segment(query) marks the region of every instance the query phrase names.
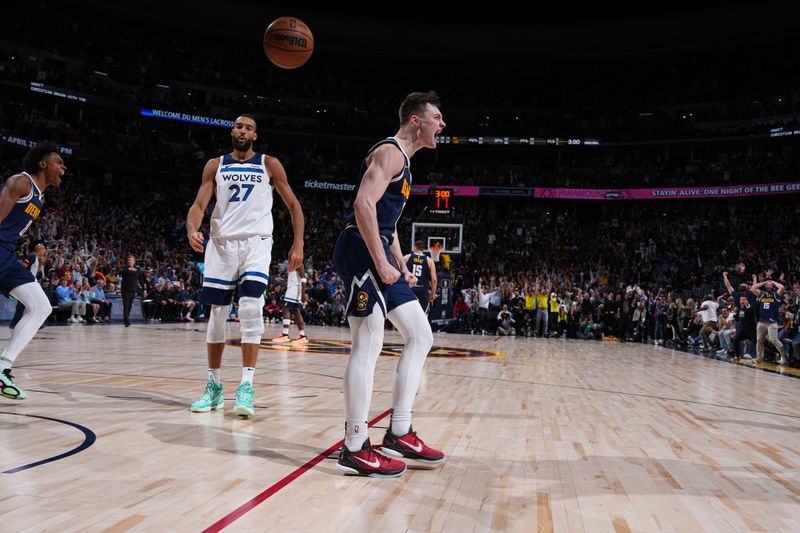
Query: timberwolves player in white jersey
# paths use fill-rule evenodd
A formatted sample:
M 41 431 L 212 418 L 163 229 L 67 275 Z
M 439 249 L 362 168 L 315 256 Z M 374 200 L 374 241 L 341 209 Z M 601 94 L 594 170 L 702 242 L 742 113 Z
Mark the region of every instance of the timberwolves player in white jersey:
M 282 333 L 279 337 L 272 339 L 272 342 L 279 343 L 306 344 L 309 342 L 305 332 L 301 309 L 303 304 L 306 282 L 306 278 L 302 267 L 298 267 L 296 270 L 288 272 L 287 279 L 286 288 L 283 299 L 283 328 Z M 289 335 L 289 327 L 293 317 L 299 332 L 297 338 L 291 339 Z
M 187 234 L 190 245 L 197 252 L 205 252 L 205 265 L 202 298 L 209 308 L 208 316 L 207 345 L 209 375 L 205 393 L 190 407 L 193 412 L 206 412 L 223 406 L 224 395 L 220 377 L 221 360 L 225 344 L 225 325 L 234 291 L 238 288 L 243 364 L 242 379 L 236 393 L 235 414 L 246 418 L 253 415 L 253 379 L 259 347 L 264 329 L 263 320 L 264 293 L 267 287 L 271 257 L 273 222 L 272 216 L 273 188 L 279 193 L 291 214 L 294 238 L 289 254 L 289 269 L 297 268 L 302 263 L 304 220 L 300 204 L 289 186 L 285 171 L 278 159 L 254 151 L 252 147 L 257 137 L 256 119 L 249 115 L 241 115 L 236 119 L 231 134 L 234 152 L 208 161 L 204 169 L 200 188 L 187 216 Z M 210 238 L 206 244 L 200 229 L 204 213 L 212 196 L 216 196 L 216 205 L 210 219 Z
M 24 171 L 8 178 L 0 187 L 0 293 L 12 296 L 24 305 L 25 311 L 14 329 L 10 340 L 0 355 L 0 395 L 15 400 L 23 400 L 28 396 L 12 379 L 11 368 L 19 354 L 28 344 L 52 310 L 50 302 L 32 273 L 17 260 L 15 253 L 17 242 L 40 215 L 43 206 L 45 189 L 49 186 L 59 186 L 66 167 L 56 144 L 48 142 L 38 144 L 29 150 L 22 162 Z
M 344 379 L 344 395 L 346 411 L 345 440 L 336 466 L 345 473 L 376 477 L 397 477 L 406 470 L 405 462 L 390 457 L 404 458 L 429 464 L 442 463 L 445 454 L 425 445 L 411 427 L 411 410 L 421 377 L 422 368 L 433 341 L 430 325 L 411 288 L 417 281 L 404 261 L 397 234 L 396 226 L 411 191 L 410 159 L 420 148 L 436 148 L 436 136 L 445 126 L 436 93 L 428 92 L 408 94 L 399 109 L 400 128 L 395 135 L 377 143 L 368 153 L 362 165 L 361 176 L 352 211 L 346 217 L 347 224 L 334 246 L 334 262 L 345 283 L 346 313 L 352 336 L 352 348 Z M 383 344 L 384 321 L 387 316 L 403 337 L 405 345 L 394 374 L 392 420 L 381 445 L 373 448 L 369 442 L 367 421 L 373 385 L 374 370 Z

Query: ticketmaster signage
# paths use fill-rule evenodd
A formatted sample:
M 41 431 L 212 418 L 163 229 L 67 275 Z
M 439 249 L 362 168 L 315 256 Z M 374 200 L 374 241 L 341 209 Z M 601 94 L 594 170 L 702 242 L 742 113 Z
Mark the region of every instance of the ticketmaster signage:
M 142 108 L 139 113 L 143 116 L 146 116 L 170 120 L 220 127 L 230 128 L 234 128 L 234 121 L 223 119 L 210 117 L 163 110 Z
M 356 189 L 356 185 L 344 183 L 322 182 L 315 180 L 304 180 L 304 187 L 307 189 L 315 189 L 339 191 L 347 192 L 351 192 Z

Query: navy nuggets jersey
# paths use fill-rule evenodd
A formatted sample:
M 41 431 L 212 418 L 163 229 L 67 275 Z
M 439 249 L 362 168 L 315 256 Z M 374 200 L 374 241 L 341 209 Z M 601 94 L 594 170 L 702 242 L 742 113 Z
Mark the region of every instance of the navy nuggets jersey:
M 427 256 L 423 254 L 417 254 L 412 252 L 409 256 L 407 267 L 412 274 L 417 278 L 417 287 L 424 287 L 426 290 L 430 288 L 431 280 L 431 274 Z
M 31 190 L 29 194 L 24 197 L 18 199 L 16 203 L 8 215 L 0 225 L 0 246 L 1 246 L 13 252 L 19 239 L 25 234 L 28 229 L 39 216 L 42 210 L 44 197 L 42 192 L 28 173 L 22 172 L 31 181 Z
M 762 291 L 757 298 L 760 322 L 768 322 L 777 323 L 779 307 L 783 301 L 781 297 L 776 293 L 768 293 Z
M 397 139 L 392 136 L 379 142 L 370 149 L 362 164 L 359 179 L 363 178 L 367 168 L 367 159 L 374 150 L 385 144 L 392 144 L 403 153 L 404 167 L 397 175 L 393 177 L 382 197 L 378 201 L 376 205 L 377 220 L 380 234 L 388 243 L 392 241 L 396 226 L 411 192 L 411 184 L 412 180 L 409 157 L 402 148 Z M 346 216 L 346 222 L 348 226 L 356 226 L 355 212 L 351 211 Z M 356 197 L 359 192 L 356 188 Z

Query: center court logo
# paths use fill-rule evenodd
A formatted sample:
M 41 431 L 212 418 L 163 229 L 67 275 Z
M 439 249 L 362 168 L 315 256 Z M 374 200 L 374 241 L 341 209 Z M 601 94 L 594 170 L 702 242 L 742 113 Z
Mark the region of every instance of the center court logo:
M 322 339 L 310 340 L 307 344 L 295 345 L 288 343 L 276 343 L 266 340 L 262 340 L 260 349 L 287 352 L 295 352 L 305 354 L 349 355 L 351 348 L 351 342 Z M 433 346 L 428 356 L 432 357 L 455 358 L 496 358 L 505 357 L 504 353 L 464 348 L 441 346 Z M 404 345 L 400 343 L 384 343 L 380 356 L 397 357 L 401 355 Z M 240 339 L 228 339 L 225 344 L 232 346 L 240 346 Z

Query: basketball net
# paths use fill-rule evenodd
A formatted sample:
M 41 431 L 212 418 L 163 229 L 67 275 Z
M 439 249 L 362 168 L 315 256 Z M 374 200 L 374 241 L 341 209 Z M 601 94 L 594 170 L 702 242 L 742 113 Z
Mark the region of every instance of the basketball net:
M 431 252 L 431 257 L 433 261 L 438 263 L 440 259 L 440 255 L 443 247 L 441 243 L 437 242 L 433 246 L 429 248 L 430 254 Z

